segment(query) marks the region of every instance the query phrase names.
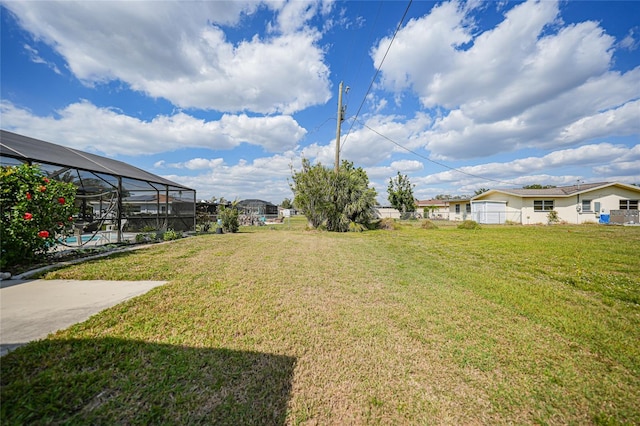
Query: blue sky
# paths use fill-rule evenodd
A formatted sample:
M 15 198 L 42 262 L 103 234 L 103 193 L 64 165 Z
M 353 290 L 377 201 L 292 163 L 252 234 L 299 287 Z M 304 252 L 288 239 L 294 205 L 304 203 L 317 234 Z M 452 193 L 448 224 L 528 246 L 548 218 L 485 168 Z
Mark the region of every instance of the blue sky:
M 121 160 L 196 189 L 200 200 L 219 196 L 228 199 L 258 198 L 277 203 L 292 196 L 287 180 L 305 157 L 333 168 L 335 145 L 338 84 L 344 80 L 346 113 L 342 128 L 342 158 L 364 168 L 384 205 L 388 180 L 398 172 L 409 175 L 417 198 L 426 199 L 440 194 L 465 195 L 481 188 L 519 187 L 535 183 L 556 185 L 608 181 L 640 183 L 640 14 L 640 1 L 426 2 L 388 1 L 278 1 L 251 1 L 1 2 L 1 128 L 10 131 Z M 392 38 L 406 10 L 406 18 Z

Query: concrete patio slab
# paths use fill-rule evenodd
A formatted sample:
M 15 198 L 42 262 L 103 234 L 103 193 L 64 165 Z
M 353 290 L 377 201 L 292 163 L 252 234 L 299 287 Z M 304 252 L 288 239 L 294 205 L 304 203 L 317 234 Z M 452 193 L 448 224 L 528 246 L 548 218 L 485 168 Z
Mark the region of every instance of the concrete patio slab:
M 143 294 L 156 287 L 165 284 L 167 281 L 110 281 L 48 280 L 0 280 L 0 357 L 16 348 L 31 341 L 41 339 L 54 332 L 85 320 L 102 310 L 139 295 Z

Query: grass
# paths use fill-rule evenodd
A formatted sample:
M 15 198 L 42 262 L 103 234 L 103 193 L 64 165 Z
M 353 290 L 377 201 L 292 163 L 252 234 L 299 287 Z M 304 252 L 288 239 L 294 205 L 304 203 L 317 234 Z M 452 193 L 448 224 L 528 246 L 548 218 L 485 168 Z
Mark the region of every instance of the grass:
M 640 228 L 588 226 L 487 226 L 471 231 L 438 222 L 438 229 L 422 229 L 421 222 L 407 222 L 395 230 L 340 234 L 304 231 L 304 221 L 294 220 L 291 226 L 244 228 L 237 234 L 199 236 L 49 272 L 47 278 L 90 279 L 167 279 L 169 284 L 95 315 L 89 320 L 10 353 L 1 359 L 1 424 L 48 423 L 297 424 L 640 424 L 640 280 Z

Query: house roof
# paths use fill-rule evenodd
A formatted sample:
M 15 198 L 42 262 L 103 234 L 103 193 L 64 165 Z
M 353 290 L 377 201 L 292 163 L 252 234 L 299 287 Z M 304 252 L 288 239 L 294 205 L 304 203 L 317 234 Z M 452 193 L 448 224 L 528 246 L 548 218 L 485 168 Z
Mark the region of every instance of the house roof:
M 0 129 L 0 155 L 22 161 L 54 165 L 115 176 L 119 176 L 147 182 L 171 186 L 177 189 L 188 190 L 192 189 L 166 179 L 120 161 L 115 160 L 25 136 Z
M 256 199 L 246 199 L 239 202 L 238 201 L 238 205 L 243 206 L 260 206 L 264 205 L 269 206 L 276 206 L 272 203 L 267 201 Z
M 612 186 L 620 186 L 640 192 L 640 187 L 636 187 L 632 185 L 625 184 L 617 182 L 600 182 L 596 183 L 584 183 L 577 185 L 540 189 L 493 189 L 483 193 L 473 198 L 474 200 L 484 198 L 486 195 L 497 192 L 515 195 L 523 198 L 534 197 L 544 197 L 561 198 L 592 191 L 592 190 Z
M 442 206 L 444 207 L 449 205 L 449 201 L 448 200 L 436 199 L 430 199 L 426 200 L 418 200 L 416 204 L 420 207 L 431 206 Z

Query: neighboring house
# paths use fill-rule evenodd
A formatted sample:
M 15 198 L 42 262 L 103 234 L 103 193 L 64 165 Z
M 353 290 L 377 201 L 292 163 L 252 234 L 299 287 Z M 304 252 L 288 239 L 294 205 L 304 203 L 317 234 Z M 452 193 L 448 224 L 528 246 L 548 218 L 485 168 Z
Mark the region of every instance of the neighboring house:
M 278 206 L 275 205 L 269 202 L 257 199 L 247 199 L 239 202 L 235 205 L 242 214 L 270 215 L 278 215 Z
M 416 202 L 417 206 L 417 211 L 422 214 L 425 218 L 436 219 L 448 219 L 450 211 L 449 208 L 449 201 L 440 199 L 430 199 L 428 200 L 420 200 Z
M 479 223 L 492 224 L 501 224 L 507 221 L 524 224 L 534 224 L 547 223 L 549 211 L 556 210 L 560 221 L 573 224 L 590 223 L 638 223 L 638 205 L 640 198 L 640 187 L 621 183 L 600 182 L 544 189 L 493 189 L 471 198 L 471 211 L 469 217 Z
M 416 200 L 416 217 L 423 217 L 433 219 L 439 219 L 457 221 L 465 220 L 471 211 L 470 199 L 467 198 L 463 199 L 457 199 L 443 200 L 439 199 L 425 200 Z M 375 208 L 379 218 L 388 218 L 399 219 L 401 216 L 401 212 L 393 207 L 389 206 L 379 206 Z M 426 207 L 429 211 L 427 215 L 423 212 Z
M 469 219 L 472 212 L 471 204 L 471 200 L 468 198 L 464 199 L 454 199 L 448 200 L 449 206 L 449 220 L 456 221 L 461 221 Z

